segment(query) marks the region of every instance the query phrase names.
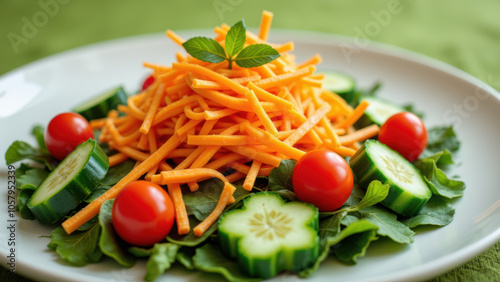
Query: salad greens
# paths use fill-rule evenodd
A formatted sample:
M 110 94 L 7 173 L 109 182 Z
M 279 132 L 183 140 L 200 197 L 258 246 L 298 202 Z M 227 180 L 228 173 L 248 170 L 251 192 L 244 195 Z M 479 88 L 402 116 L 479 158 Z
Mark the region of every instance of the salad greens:
M 378 181 L 372 181 L 366 190 L 355 184 L 350 197 L 343 207 L 333 212 L 320 212 L 319 217 L 318 235 L 319 239 L 319 257 L 297 273 L 299 277 L 307 277 L 313 274 L 327 257 L 332 256 L 345 264 L 356 264 L 359 259 L 364 256 L 368 247 L 380 237 L 385 237 L 399 244 L 408 244 L 413 242 L 418 226 L 445 226 L 453 220 L 455 210 L 452 206 L 454 199 L 463 195 L 466 183 L 447 177 L 445 170 L 454 163 L 452 153 L 458 151 L 460 144 L 452 127 L 437 127 L 429 129 L 429 146 L 413 165 L 420 171 L 433 194 L 420 213 L 412 217 L 403 217 L 379 204 L 388 194 L 389 186 Z M 131 267 L 138 260 L 147 259 L 145 279 L 150 282 L 161 275 L 174 264 L 178 263 L 189 269 L 219 274 L 229 281 L 253 281 L 260 280 L 245 275 L 234 260 L 225 256 L 219 244 L 217 222 L 199 238 L 191 232 L 185 235 L 178 235 L 175 226 L 165 242 L 156 244 L 149 249 L 130 245 L 117 236 L 111 222 L 111 208 L 114 200 L 108 200 L 101 207 L 100 214 L 69 236 L 62 227 L 56 227 L 52 232 L 48 247 L 56 252 L 62 259 L 75 266 L 81 266 L 100 261 L 104 257 L 108 257 L 125 267 Z M 23 219 L 34 219 L 33 215 L 27 207 L 27 203 L 33 193 L 58 163 L 48 152 L 43 141 L 43 127 L 35 126 L 32 132 L 39 146 L 34 147 L 23 141 L 15 141 L 8 149 L 5 155 L 7 164 L 23 161 L 16 169 L 16 188 L 19 192 L 17 210 Z M 283 160 L 279 167 L 273 169 L 268 177 L 260 177 L 258 186 L 252 191 L 246 191 L 239 186 L 234 195 L 235 202 L 227 207 L 224 212 L 240 208 L 248 197 L 259 191 L 270 191 L 279 195 L 287 202 L 296 201 L 292 183 L 292 174 L 296 161 L 292 160 Z M 210 179 L 199 183 L 198 193 L 189 193 L 188 188 L 183 186 L 184 198 L 191 226 L 195 226 L 209 215 L 217 204 L 224 183 L 217 179 Z M 96 190 L 84 201 L 88 203 L 98 197 L 117 182 L 133 168 L 135 161 L 126 161 L 110 169 Z M 238 43 L 238 31 L 235 31 L 235 39 L 228 55 L 232 56 L 238 53 L 241 47 Z M 356 91 L 356 102 L 364 95 L 374 95 L 381 84 L 377 84 L 368 92 Z M 242 23 L 235 25 L 240 31 L 245 29 Z

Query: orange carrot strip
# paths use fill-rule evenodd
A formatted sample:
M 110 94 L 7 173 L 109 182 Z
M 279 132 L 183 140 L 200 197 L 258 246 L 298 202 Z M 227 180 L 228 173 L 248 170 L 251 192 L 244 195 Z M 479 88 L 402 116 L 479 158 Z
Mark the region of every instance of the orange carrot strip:
M 157 113 L 153 122 L 153 126 L 160 123 L 174 116 L 176 116 L 180 113 L 184 112 L 184 107 L 189 104 L 192 104 L 196 102 L 196 96 L 189 96 L 174 102 L 171 104 L 167 106 L 160 109 Z
M 363 100 L 354 110 L 351 115 L 350 115 L 345 119 L 338 124 L 335 125 L 336 128 L 347 128 L 353 125 L 363 114 L 366 108 L 367 108 L 369 104 L 370 103 L 365 100 Z
M 290 158 L 297 160 L 305 154 L 305 152 L 293 147 L 271 135 L 269 132 L 263 131 L 253 127 L 249 123 L 245 123 L 241 125 L 243 130 L 247 132 L 251 136 L 256 139 L 269 148 Z
M 251 191 L 255 183 L 255 181 L 259 173 L 262 163 L 258 161 L 253 161 L 249 171 L 246 173 L 247 175 L 243 184 L 243 188 L 248 191 Z
M 240 111 L 232 109 L 222 109 L 224 110 L 210 111 L 204 111 L 203 115 L 205 120 L 216 120 L 227 116 L 232 115 Z
M 230 96 L 219 91 L 213 90 L 193 89 L 196 93 L 203 97 L 207 99 L 215 102 L 225 107 L 236 110 L 241 111 L 245 111 L 247 112 L 252 111 L 250 104 L 247 99 L 238 98 Z M 266 102 L 261 102 L 263 109 L 268 112 L 278 111 L 281 109 L 272 103 Z
M 319 54 L 315 54 L 313 57 L 302 63 L 297 66 L 298 69 L 306 67 L 310 65 L 314 65 L 319 64 L 322 62 L 322 58 Z
M 379 129 L 378 125 L 374 124 L 358 130 L 350 134 L 338 137 L 341 144 L 345 146 L 350 145 L 358 141 L 363 141 L 374 136 L 378 133 Z
M 225 184 L 219 200 L 216 206 L 210 215 L 206 218 L 193 229 L 194 234 L 199 237 L 203 235 L 213 223 L 217 220 L 224 210 L 227 204 L 232 200 L 229 199 L 233 198 L 233 193 L 237 189 L 228 182 Z
M 188 135 L 187 144 L 201 146 L 205 145 L 228 146 L 233 146 L 250 145 L 261 144 L 254 140 L 248 137 L 250 136 L 238 135 L 228 135 L 230 136 L 222 135 Z
M 215 81 L 228 86 L 232 90 L 244 96 L 248 89 L 240 84 L 235 82 L 232 80 L 218 73 L 198 65 L 181 63 L 173 63 L 172 65 L 173 69 L 182 70 L 198 74 L 209 78 Z
M 130 158 L 129 157 L 129 156 L 123 153 L 116 153 L 116 154 L 109 156 L 109 167 L 111 167 L 115 166 L 120 163 Z
M 203 120 L 189 120 L 188 122 L 178 129 L 176 130 L 176 134 L 179 135 L 180 135 L 184 134 L 198 125 Z
M 231 151 L 252 159 L 257 160 L 263 163 L 271 165 L 274 167 L 278 167 L 282 159 L 271 154 L 261 151 L 256 150 L 254 147 L 246 146 L 227 146 L 223 148 L 225 148 Z
M 199 133 L 197 134 L 202 135 L 206 135 L 210 133 L 212 129 L 218 121 L 219 120 L 209 120 L 205 121 Z
M 301 80 L 302 83 L 309 86 L 314 87 L 321 88 L 323 84 L 323 81 L 321 80 L 315 79 L 308 77 L 303 77 Z
M 233 162 L 235 162 L 244 158 L 242 155 L 235 153 L 229 153 L 209 163 L 204 166 L 206 168 L 216 169 L 216 170 L 229 164 Z M 234 181 L 229 181 L 232 182 Z
M 186 41 L 183 39 L 178 35 L 174 32 L 170 30 L 167 30 L 166 33 L 166 35 L 170 38 L 176 43 L 181 46 Z
M 103 202 L 109 199 L 115 198 L 118 193 L 129 183 L 136 180 L 164 159 L 167 154 L 181 144 L 184 138 L 174 135 L 166 142 L 159 149 L 140 164 L 106 192 L 98 198 L 94 200 L 81 210 L 71 217 L 63 222 L 62 225 L 66 232 L 69 234 L 73 232 L 98 214 L 101 206 Z
M 294 49 L 294 43 L 292 42 L 288 42 L 277 46 L 274 46 L 274 49 L 278 51 L 279 53 L 283 53 L 291 51 L 295 50 Z
M 226 177 L 229 182 L 233 183 L 241 179 L 245 178 L 246 175 L 244 173 L 238 172 L 234 172 L 236 173 L 233 173 L 227 176 Z
M 251 90 L 246 92 L 246 97 L 250 103 L 252 109 L 262 123 L 265 129 L 272 133 L 273 135 L 277 135 L 278 131 L 277 129 L 263 108 L 255 94 L 253 90 Z
M 263 11 L 258 37 L 264 41 L 267 41 L 272 21 L 273 15 L 273 13 L 268 11 Z
M 199 79 L 195 78 L 192 82 L 191 87 L 195 88 L 204 89 L 222 90 L 226 90 L 230 89 L 228 86 L 217 82 Z M 261 75 L 252 75 L 254 76 L 249 76 L 236 78 L 232 78 L 231 80 L 237 83 L 241 84 L 245 84 L 252 81 L 257 81 L 261 79 Z
M 288 84 L 298 79 L 312 74 L 317 69 L 313 66 L 309 66 L 306 68 L 301 69 L 294 71 L 296 72 L 282 74 L 275 77 L 274 77 L 263 79 L 257 82 L 255 82 L 255 85 L 263 89 L 268 89 L 272 87 Z
M 205 168 L 190 168 L 188 169 L 183 169 L 167 171 L 163 171 L 159 174 L 153 176 L 151 181 L 160 185 L 165 185 L 175 183 L 184 183 L 193 181 L 197 181 L 201 179 L 205 179 L 215 177 L 226 183 L 228 182 L 224 175 L 216 170 Z
M 177 148 L 169 153 L 166 158 L 167 159 L 181 158 L 185 158 L 187 157 L 195 151 L 195 149 L 193 148 Z
M 176 221 L 178 233 L 180 235 L 188 234 L 190 230 L 190 226 L 185 204 L 182 196 L 182 192 L 179 184 L 174 183 L 167 186 L 169 194 L 174 204 L 175 210 Z
M 319 109 L 310 117 L 298 128 L 289 136 L 287 138 L 284 142 L 286 144 L 292 146 L 298 141 L 318 123 L 330 110 L 331 109 L 329 104 L 325 104 Z
M 203 112 L 195 112 L 192 108 L 190 104 L 189 104 L 185 106 L 184 111 L 185 114 L 189 119 L 194 120 L 203 120 L 205 117 Z M 202 107 L 198 107 L 194 109 L 200 111 Z
M 292 103 L 273 94 L 257 86 L 253 83 L 249 82 L 247 86 L 249 88 L 255 92 L 255 94 L 259 99 L 268 101 L 281 106 L 285 109 L 290 109 L 294 108 Z

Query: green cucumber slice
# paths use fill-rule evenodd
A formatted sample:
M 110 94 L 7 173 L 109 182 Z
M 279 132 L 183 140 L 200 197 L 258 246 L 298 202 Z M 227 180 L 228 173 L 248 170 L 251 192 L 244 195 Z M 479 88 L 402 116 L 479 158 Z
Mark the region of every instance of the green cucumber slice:
M 371 97 L 366 97 L 361 100 L 366 100 L 369 104 L 365 111 L 363 116 L 360 118 L 356 124 L 356 127 L 361 128 L 372 124 L 376 124 L 380 126 L 390 117 L 395 114 L 406 111 L 404 108 L 391 102 L 379 98 Z
M 314 262 L 318 256 L 319 251 L 318 222 L 319 214 L 317 208 L 312 205 L 301 202 L 285 202 L 278 194 L 270 192 L 261 192 L 248 197 L 245 201 L 241 209 L 229 211 L 220 217 L 218 228 L 219 236 L 223 252 L 232 257 L 236 258 L 240 267 L 247 275 L 265 278 L 271 278 L 283 270 L 297 272 L 304 269 Z
M 348 103 L 352 101 L 354 97 L 354 93 L 356 84 L 354 78 L 344 73 L 335 71 L 323 71 L 324 77 L 323 87 L 334 92 L 341 97 Z
M 431 197 L 432 193 L 419 172 L 414 166 L 398 153 L 376 140 L 367 140 L 363 145 L 350 160 L 351 168 L 361 187 L 367 188 L 372 180 L 378 180 L 385 184 L 389 184 L 390 187 L 388 196 L 381 202 L 387 207 L 399 214 L 405 216 L 412 216 L 417 214 L 423 207 Z
M 77 113 L 89 120 L 95 119 L 102 118 L 106 117 L 109 111 L 113 109 L 116 109 L 119 104 L 127 104 L 127 95 L 124 90 L 122 86 L 113 89 L 95 97 L 76 107 L 72 111 Z
M 95 140 L 90 139 L 81 144 L 60 163 L 48 176 L 40 185 L 28 202 L 28 207 L 39 221 L 45 223 L 52 223 L 58 220 L 77 207 L 97 186 L 106 175 L 109 165 L 109 160 L 107 156 L 99 146 Z

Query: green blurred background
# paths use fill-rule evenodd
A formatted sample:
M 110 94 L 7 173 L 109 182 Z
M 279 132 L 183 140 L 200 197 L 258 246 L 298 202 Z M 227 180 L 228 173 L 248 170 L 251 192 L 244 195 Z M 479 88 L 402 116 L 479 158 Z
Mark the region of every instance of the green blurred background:
M 24 1 L 20 0 L 1 0 L 0 5 L 0 75 L 40 58 L 76 47 L 107 40 L 140 34 L 163 32 L 167 29 L 178 30 L 202 28 L 211 28 L 223 22 L 230 24 L 244 18 L 248 27 L 257 27 L 263 9 L 274 12 L 273 28 L 281 28 L 318 31 L 370 39 L 398 46 L 430 56 L 455 66 L 479 78 L 500 91 L 500 0 L 480 0 L 474 1 L 452 0 L 365 0 L 305 1 L 301 0 L 283 1 L 259 0 L 195 0 L 171 1 L 91 0 L 87 1 L 53 0 Z M 464 265 L 435 279 L 434 281 L 500 281 L 500 242 L 483 254 Z M 0 281 L 23 281 L 19 277 L 1 269 Z

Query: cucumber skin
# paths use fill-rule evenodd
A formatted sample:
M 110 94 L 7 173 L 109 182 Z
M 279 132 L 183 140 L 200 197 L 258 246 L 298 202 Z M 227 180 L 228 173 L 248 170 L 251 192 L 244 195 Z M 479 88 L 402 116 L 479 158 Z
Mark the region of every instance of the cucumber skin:
M 87 163 L 75 177 L 62 189 L 50 198 L 42 202 L 37 205 L 33 206 L 30 199 L 28 203 L 28 207 L 35 216 L 36 219 L 42 223 L 54 223 L 74 209 L 95 189 L 105 176 L 109 167 L 109 160 L 106 154 L 100 147 L 95 140 L 89 140 L 80 145 L 90 142 L 94 142 L 94 147 L 90 154 Z
M 383 184 L 389 184 L 389 191 L 387 197 L 380 203 L 399 214 L 408 217 L 418 214 L 433 194 L 431 192 L 427 198 L 419 198 L 420 200 L 407 201 L 402 205 L 398 202 L 398 198 L 405 197 L 404 191 L 399 188 L 396 188 L 396 185 L 376 168 L 374 162 L 366 152 L 367 143 L 365 143 L 355 154 L 350 161 L 350 165 L 354 175 L 360 186 L 365 188 L 374 180 L 378 180 Z M 360 175 L 365 176 L 360 178 Z M 369 143 L 373 141 L 366 141 Z
M 255 258 L 253 259 L 238 251 L 238 242 L 242 238 L 233 234 L 219 231 L 219 240 L 223 253 L 231 257 L 236 259 L 241 270 L 247 275 L 253 277 L 260 277 L 266 279 L 272 278 L 282 271 L 287 270 L 297 273 L 315 261 L 319 255 L 319 236 L 316 236 L 313 248 L 299 249 L 293 250 L 293 261 L 289 260 L 290 255 L 286 253 L 286 249 L 281 249 L 278 254 L 269 258 Z M 319 226 L 319 212 L 313 205 L 306 203 L 301 203 L 315 208 L 316 212 L 313 220 L 311 220 L 307 226 L 314 229 L 310 231 L 317 233 Z M 226 215 L 237 212 L 245 212 L 245 208 L 238 210 L 234 210 L 224 213 L 217 222 L 221 222 Z M 271 192 L 261 192 L 257 194 L 274 194 L 283 201 L 283 200 L 278 194 Z M 256 195 L 255 194 L 243 200 L 246 202 Z
M 110 91 L 114 91 L 114 94 L 99 103 L 89 107 L 85 109 L 80 109 L 79 106 L 73 108 L 73 111 L 81 115 L 86 119 L 90 121 L 90 120 L 102 118 L 106 117 L 109 111 L 113 109 L 116 109 L 118 105 L 123 104 L 127 104 L 127 99 L 128 97 L 123 88 L 124 87 L 120 87 Z M 107 92 L 101 95 L 109 94 Z

